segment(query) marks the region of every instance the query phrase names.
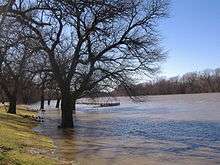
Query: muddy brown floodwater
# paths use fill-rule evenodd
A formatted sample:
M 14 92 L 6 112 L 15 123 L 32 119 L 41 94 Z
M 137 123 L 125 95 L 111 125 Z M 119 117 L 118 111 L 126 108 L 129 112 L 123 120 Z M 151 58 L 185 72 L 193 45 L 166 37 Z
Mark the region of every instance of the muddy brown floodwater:
M 53 139 L 56 146 L 56 154 L 63 164 L 96 165 L 181 165 L 215 165 L 220 164 L 220 92 L 213 94 L 176 95 L 164 96 L 153 96 L 145 97 L 146 102 L 138 103 L 134 103 L 127 98 L 118 98 L 122 105 L 115 107 L 106 107 L 102 108 L 90 105 L 77 105 L 77 112 L 74 118 L 75 129 L 66 130 L 58 129 L 57 126 L 60 122 L 60 111 L 53 108 L 55 103 L 47 107 L 45 118 L 45 122 L 39 125 L 35 130 L 49 136 Z M 33 107 L 38 105 L 37 103 Z

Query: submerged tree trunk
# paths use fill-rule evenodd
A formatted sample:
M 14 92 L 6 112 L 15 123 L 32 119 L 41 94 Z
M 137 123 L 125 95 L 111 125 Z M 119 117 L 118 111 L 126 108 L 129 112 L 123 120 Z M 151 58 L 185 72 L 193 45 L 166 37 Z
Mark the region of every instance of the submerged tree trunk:
M 44 99 L 45 101 L 44 94 L 44 89 L 41 89 L 41 100 L 40 109 L 44 109 Z
M 45 101 L 44 94 L 44 90 L 45 86 L 43 81 L 41 88 L 41 100 L 40 109 L 44 109 L 44 99 Z
M 56 108 L 59 108 L 60 104 L 60 99 L 57 99 L 56 106 Z
M 44 95 L 41 95 L 41 102 L 40 109 L 44 109 Z
M 62 122 L 61 127 L 66 128 L 73 128 L 73 109 L 75 106 L 75 105 L 73 106 L 73 102 L 74 102 L 71 96 L 70 92 L 66 92 L 63 94 L 62 95 L 61 107 L 62 113 Z
M 16 114 L 16 99 L 17 101 L 16 97 L 12 97 L 14 98 L 10 98 L 9 101 L 9 108 L 7 112 L 12 114 Z

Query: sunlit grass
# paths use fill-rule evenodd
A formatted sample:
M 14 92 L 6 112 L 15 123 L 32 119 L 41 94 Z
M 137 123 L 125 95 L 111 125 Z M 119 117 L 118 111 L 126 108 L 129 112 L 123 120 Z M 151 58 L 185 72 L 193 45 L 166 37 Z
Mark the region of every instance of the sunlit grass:
M 31 129 L 36 126 L 36 122 L 31 118 L 37 113 L 31 111 L 27 111 L 24 107 L 18 107 L 17 115 L 7 114 L 4 107 L 0 107 L 0 165 L 47 165 L 56 164 L 56 160 L 51 156 L 54 148 L 52 141 L 47 137 L 37 134 Z

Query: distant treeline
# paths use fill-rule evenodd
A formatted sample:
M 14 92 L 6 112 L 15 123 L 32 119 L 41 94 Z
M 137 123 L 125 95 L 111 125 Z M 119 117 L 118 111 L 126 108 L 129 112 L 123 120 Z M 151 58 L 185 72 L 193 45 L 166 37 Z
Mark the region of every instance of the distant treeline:
M 187 73 L 182 76 L 173 77 L 168 79 L 164 78 L 160 78 L 156 80 L 145 83 L 134 85 L 131 87 L 133 92 L 132 94 L 135 95 L 155 95 L 176 94 L 182 94 L 201 93 L 220 92 L 220 68 L 216 68 L 218 69 L 212 70 L 208 69 L 204 71 L 200 72 L 195 72 Z M 123 96 L 127 95 L 127 92 L 120 86 L 112 92 L 115 95 L 119 96 Z

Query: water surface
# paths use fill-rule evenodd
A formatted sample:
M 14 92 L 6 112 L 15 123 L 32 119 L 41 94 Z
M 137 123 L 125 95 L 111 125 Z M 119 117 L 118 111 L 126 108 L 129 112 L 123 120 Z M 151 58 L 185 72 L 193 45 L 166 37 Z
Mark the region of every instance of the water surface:
M 63 164 L 102 165 L 108 164 L 145 165 L 183 164 L 204 165 L 220 164 L 220 92 L 213 94 L 176 95 L 158 96 L 150 96 L 143 99 L 147 102 L 135 103 L 127 98 L 118 98 L 122 105 L 115 107 L 106 107 L 102 108 L 91 105 L 77 105 L 77 112 L 74 118 L 75 130 L 64 130 L 56 128 L 60 121 L 60 111 L 53 108 L 56 102 L 52 102 L 51 106 L 46 106 L 46 121 L 35 129 L 44 134 L 51 136 L 54 142 L 57 147 L 56 151 L 57 157 L 61 160 Z

